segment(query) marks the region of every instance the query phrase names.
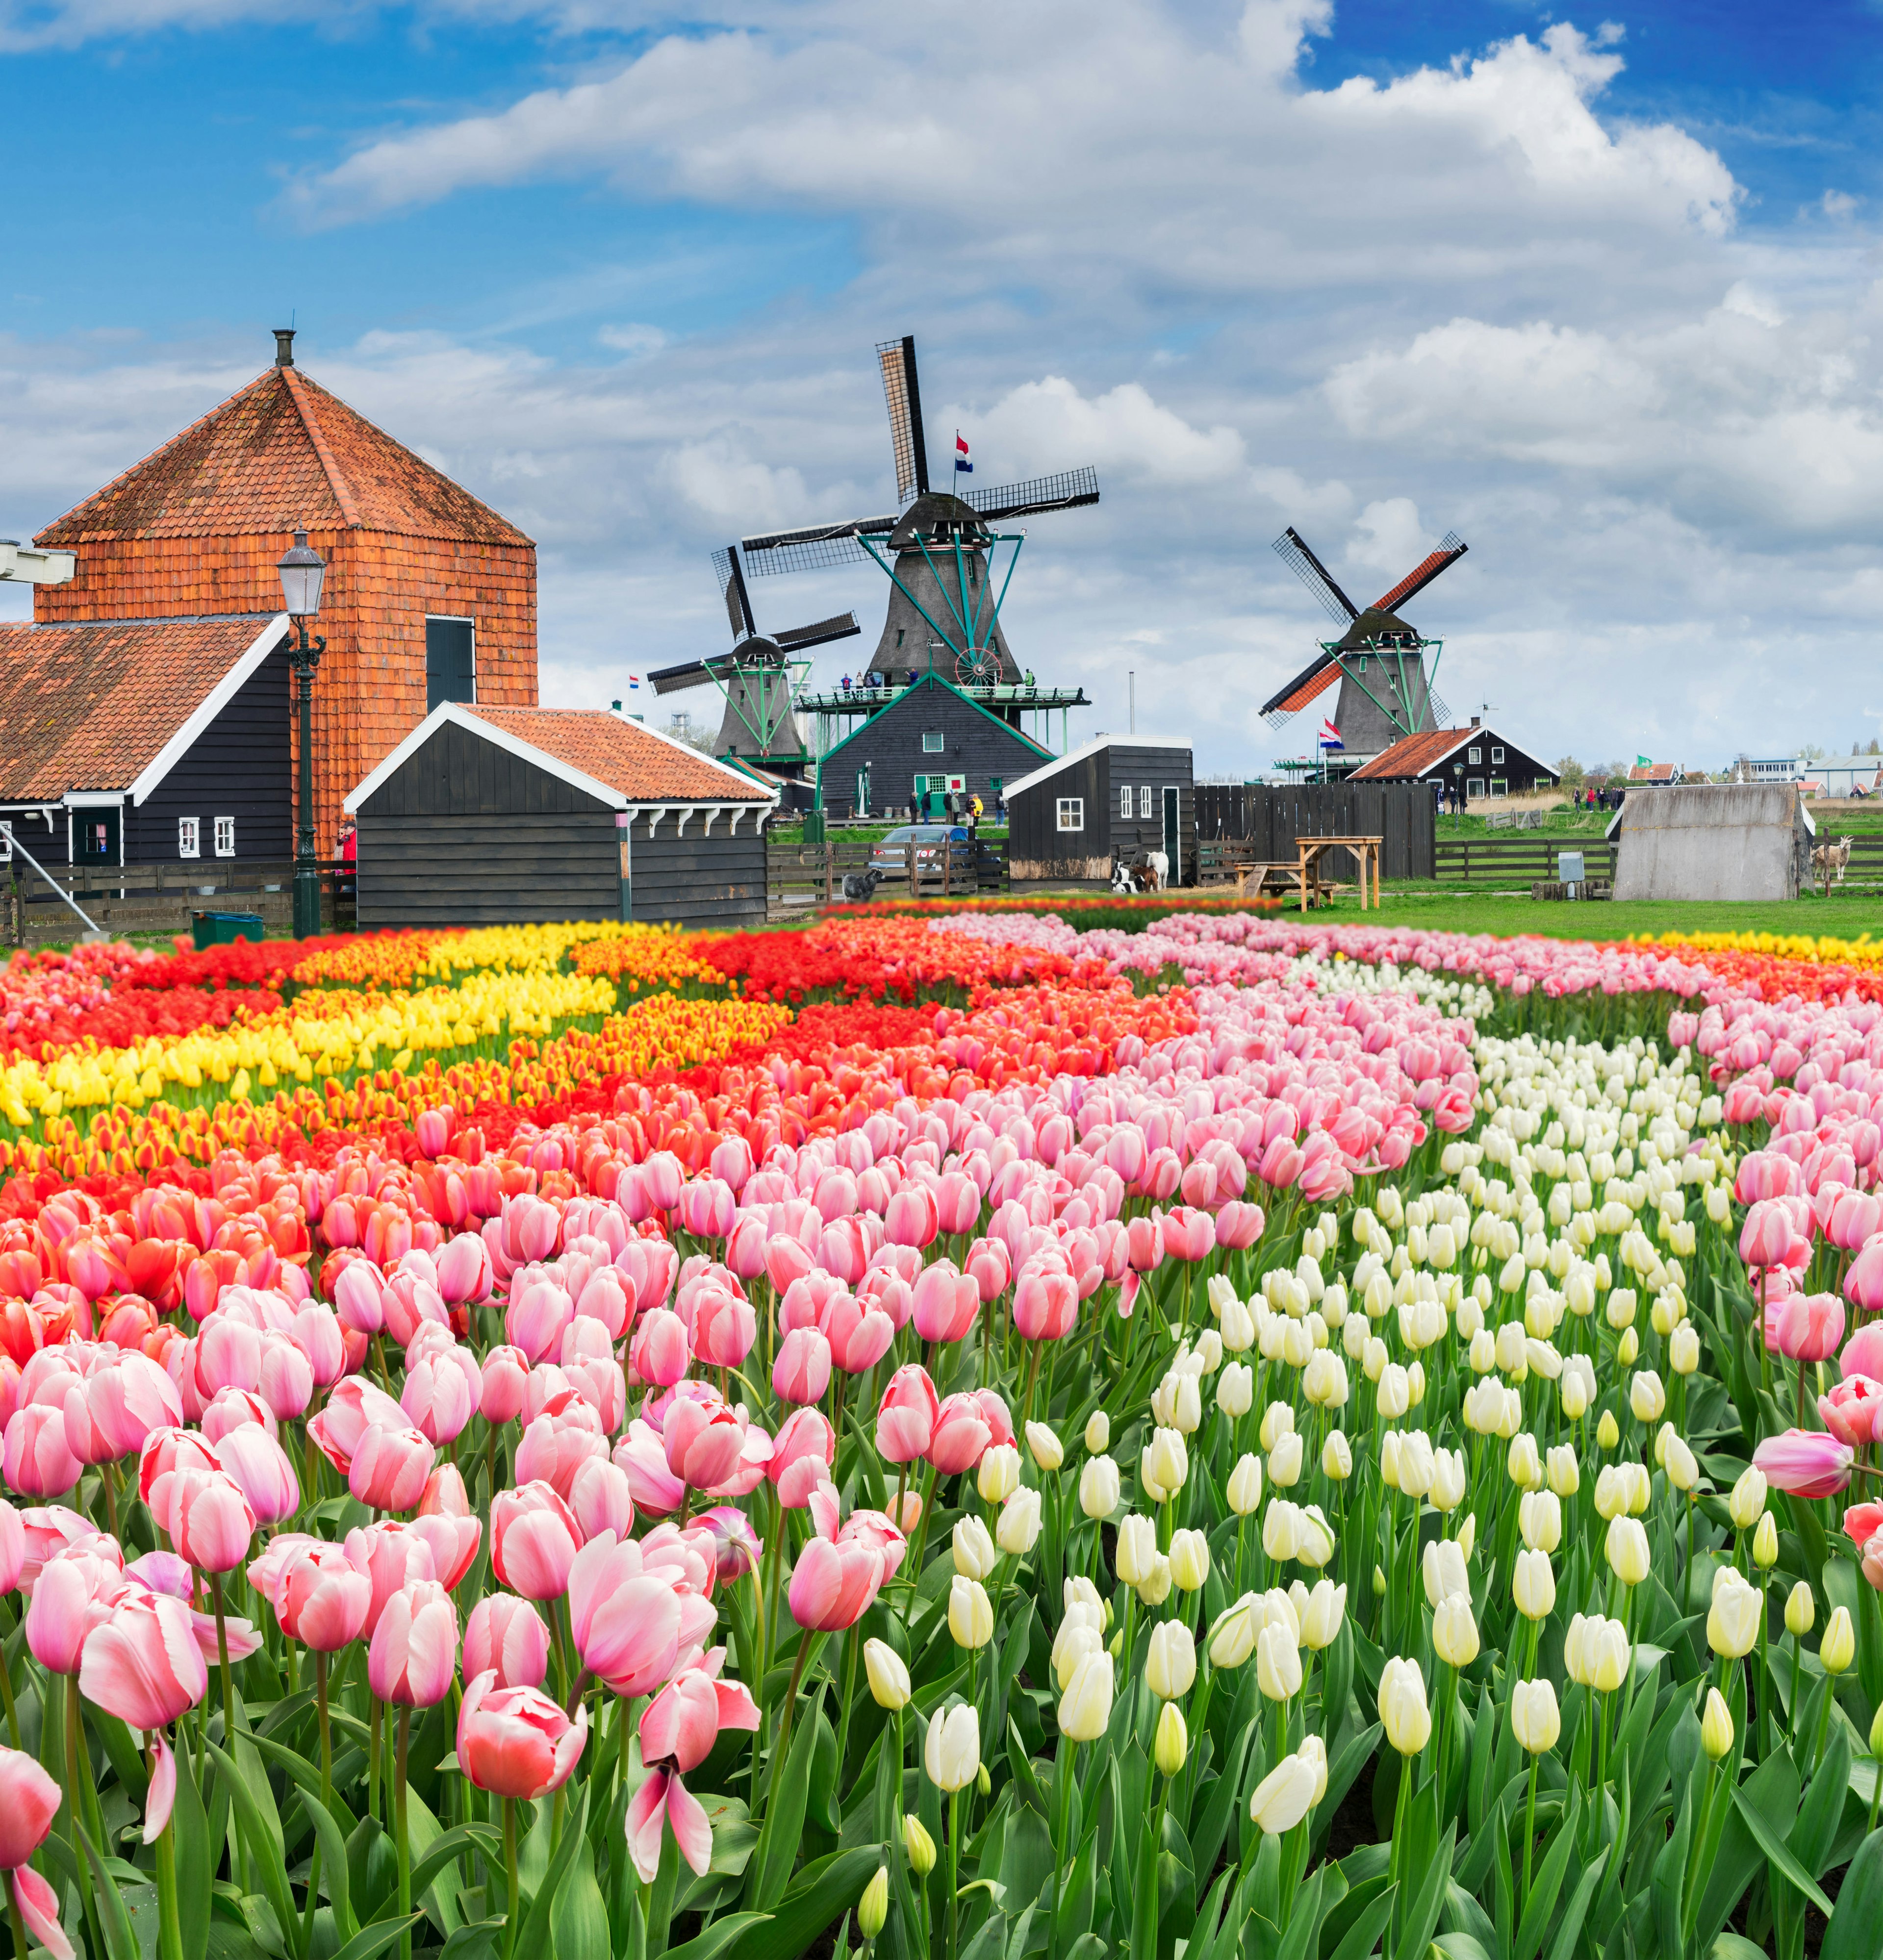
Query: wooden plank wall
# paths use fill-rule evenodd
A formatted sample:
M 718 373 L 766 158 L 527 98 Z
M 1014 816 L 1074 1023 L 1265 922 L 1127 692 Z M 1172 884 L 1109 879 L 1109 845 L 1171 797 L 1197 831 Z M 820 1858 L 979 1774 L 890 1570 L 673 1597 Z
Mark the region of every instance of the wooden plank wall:
M 597 804 L 581 814 L 442 814 L 393 816 L 362 810 L 358 831 L 358 918 L 361 929 L 408 926 L 495 924 L 619 917 L 619 860 L 612 812 Z
M 1293 863 L 1300 835 L 1383 835 L 1382 876 L 1388 880 L 1432 879 L 1435 875 L 1435 811 L 1430 789 L 1418 784 L 1342 783 L 1287 786 L 1200 784 L 1194 792 L 1198 838 L 1247 842 L 1258 861 Z M 1330 875 L 1344 880 L 1357 876 L 1350 853 L 1329 854 Z
M 691 819 L 684 832 L 678 832 L 674 815 L 660 817 L 650 842 L 647 817 L 637 819 L 631 833 L 632 914 L 636 921 L 679 922 L 688 926 L 740 928 L 765 922 L 767 907 L 767 854 L 765 835 L 750 816 L 742 819 L 736 832 L 728 832 L 730 818 L 722 813 L 709 837 L 703 831 L 703 819 Z

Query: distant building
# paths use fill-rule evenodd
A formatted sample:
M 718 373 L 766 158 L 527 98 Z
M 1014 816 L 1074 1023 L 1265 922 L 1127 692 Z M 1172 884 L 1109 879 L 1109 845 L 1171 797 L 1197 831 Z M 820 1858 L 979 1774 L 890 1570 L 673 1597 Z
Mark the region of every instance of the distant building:
M 1628 781 L 1632 784 L 1677 784 L 1685 780 L 1686 773 L 1682 765 L 1670 763 L 1636 764 L 1628 771 Z
M 1802 765 L 1796 756 L 1767 758 L 1744 758 L 1738 765 L 1738 779 L 1747 781 L 1757 782 L 1770 781 L 1788 782 L 1796 781 L 1802 773 Z
M 1859 755 L 1819 759 L 1810 765 L 1808 774 L 1821 786 L 1819 793 L 1827 797 L 1844 797 L 1883 794 L 1883 755 Z
M 1353 772 L 1348 781 L 1422 781 L 1450 788 L 1462 784 L 1468 803 L 1553 788 L 1559 780 L 1551 768 L 1476 717 L 1468 727 L 1426 730 L 1402 739 Z

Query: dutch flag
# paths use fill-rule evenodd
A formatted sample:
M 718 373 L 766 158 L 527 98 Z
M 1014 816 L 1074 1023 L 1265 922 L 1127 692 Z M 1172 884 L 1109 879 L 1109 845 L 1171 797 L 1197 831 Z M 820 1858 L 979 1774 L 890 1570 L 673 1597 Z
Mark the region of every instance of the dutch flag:
M 1344 743 L 1340 732 L 1330 718 L 1324 718 L 1318 737 L 1321 746 L 1325 749 L 1344 749 Z
M 956 441 L 956 453 L 954 466 L 956 474 L 972 473 L 973 466 L 970 460 L 969 444 L 958 431 Z
M 628 692 L 633 693 L 641 692 L 642 686 L 642 677 L 637 673 L 629 673 L 627 677 Z

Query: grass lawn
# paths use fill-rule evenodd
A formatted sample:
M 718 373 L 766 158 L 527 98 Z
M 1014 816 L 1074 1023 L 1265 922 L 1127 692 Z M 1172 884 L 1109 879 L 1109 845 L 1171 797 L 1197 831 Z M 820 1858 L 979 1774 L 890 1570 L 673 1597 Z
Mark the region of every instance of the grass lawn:
M 1528 897 L 1445 892 L 1423 884 L 1385 886 L 1381 911 L 1360 913 L 1356 898 L 1344 897 L 1319 917 L 1353 924 L 1378 920 L 1390 925 L 1470 933 L 1610 940 L 1673 931 L 1771 933 L 1883 938 L 1883 896 L 1866 892 L 1770 903 L 1651 902 L 1572 903 L 1534 901 Z

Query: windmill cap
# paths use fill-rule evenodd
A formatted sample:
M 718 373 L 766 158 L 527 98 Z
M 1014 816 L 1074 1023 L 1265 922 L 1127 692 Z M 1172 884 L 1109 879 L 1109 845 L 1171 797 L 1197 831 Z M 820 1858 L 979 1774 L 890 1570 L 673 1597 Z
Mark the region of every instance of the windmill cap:
M 945 493 L 930 492 L 918 497 L 903 514 L 890 537 L 890 549 L 899 551 L 914 548 L 918 533 L 942 527 L 966 529 L 978 534 L 978 542 L 991 536 L 981 514 L 964 500 Z

